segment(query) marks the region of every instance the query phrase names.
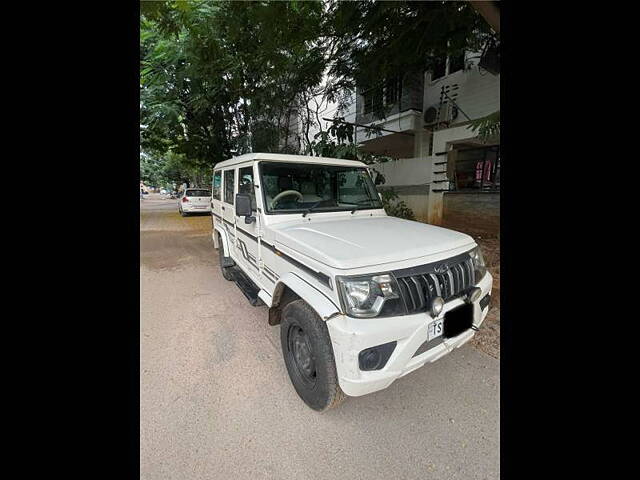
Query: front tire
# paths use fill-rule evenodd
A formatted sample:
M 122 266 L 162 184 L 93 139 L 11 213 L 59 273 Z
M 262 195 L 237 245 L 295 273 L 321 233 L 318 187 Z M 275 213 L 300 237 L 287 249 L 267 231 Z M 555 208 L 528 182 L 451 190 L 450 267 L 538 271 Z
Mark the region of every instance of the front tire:
M 321 412 L 337 406 L 344 401 L 346 397 L 339 386 L 333 351 L 328 331 L 325 323 L 309 305 L 302 300 L 296 300 L 286 305 L 282 313 L 282 320 L 280 328 L 282 349 L 285 363 L 292 383 L 297 393 L 310 408 Z

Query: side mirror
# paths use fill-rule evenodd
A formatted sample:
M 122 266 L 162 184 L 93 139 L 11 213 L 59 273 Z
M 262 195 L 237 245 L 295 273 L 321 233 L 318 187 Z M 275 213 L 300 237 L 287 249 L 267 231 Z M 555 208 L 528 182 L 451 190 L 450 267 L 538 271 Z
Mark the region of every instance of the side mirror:
M 245 193 L 238 193 L 235 197 L 235 212 L 236 216 L 247 217 L 253 218 L 252 216 L 251 199 L 250 195 Z M 254 220 L 247 222 L 248 218 L 245 218 L 245 223 L 250 223 Z

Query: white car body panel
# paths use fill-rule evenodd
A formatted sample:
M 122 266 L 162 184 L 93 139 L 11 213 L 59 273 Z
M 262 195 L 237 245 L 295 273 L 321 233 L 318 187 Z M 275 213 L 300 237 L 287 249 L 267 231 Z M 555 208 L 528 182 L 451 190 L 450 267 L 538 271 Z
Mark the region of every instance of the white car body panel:
M 346 219 L 303 222 L 294 222 L 274 226 L 276 245 L 283 245 L 324 264 L 338 269 L 345 270 L 420 258 L 459 248 L 471 249 L 475 244 L 474 240 L 466 234 L 414 221 L 405 220 L 394 217 L 352 216 Z M 400 230 L 403 235 L 397 235 Z
M 473 327 L 413 358 L 416 351 L 427 337 L 427 324 L 433 320 L 427 312 L 382 318 L 356 318 L 347 316 L 343 310 L 335 278 L 341 276 L 376 274 L 439 262 L 467 252 L 477 246 L 472 237 L 462 233 L 434 226 L 387 216 L 383 209 L 331 212 L 312 212 L 304 217 L 301 213 L 266 214 L 259 168 L 259 161 L 355 166 L 365 168 L 365 164 L 356 161 L 303 156 L 259 153 L 240 156 L 217 164 L 213 172 L 234 170 L 233 196 L 238 193 L 239 170 L 251 168 L 256 196 L 255 222 L 246 225 L 243 217 L 235 216 L 235 206 L 228 202 L 223 178 L 219 194 L 209 198 L 214 230 L 222 236 L 222 246 L 214 236 L 214 246 L 222 249 L 260 289 L 258 296 L 271 308 L 280 285 L 286 285 L 311 306 L 326 323 L 332 344 L 340 386 L 347 395 L 358 396 L 385 388 L 395 380 L 428 363 L 435 361 L 471 339 L 487 314 L 488 307 L 481 311 L 478 301 L 474 302 Z M 374 371 L 360 371 L 357 354 L 364 349 L 392 341 L 398 342 L 396 348 L 384 367 Z M 491 293 L 492 277 L 487 273 L 476 285 L 482 292 L 479 298 Z M 456 298 L 446 303 L 442 315 L 466 302 L 462 299 Z
M 318 314 L 325 321 L 340 313 L 340 307 L 335 304 L 325 295 L 294 273 L 288 272 L 277 281 L 275 291 L 281 288 L 281 284 L 285 285 L 295 292 L 299 297 L 304 299 Z

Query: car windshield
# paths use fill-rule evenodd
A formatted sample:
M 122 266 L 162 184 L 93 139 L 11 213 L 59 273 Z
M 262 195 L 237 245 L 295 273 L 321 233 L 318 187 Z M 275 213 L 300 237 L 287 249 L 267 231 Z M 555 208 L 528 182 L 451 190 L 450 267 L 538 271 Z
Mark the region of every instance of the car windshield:
M 190 197 L 210 197 L 212 193 L 208 190 L 187 190 L 185 196 Z
M 370 176 L 365 168 L 359 167 L 312 164 L 299 164 L 276 162 L 260 162 L 260 168 L 266 209 L 268 213 L 291 213 L 304 212 L 310 209 L 314 211 L 334 211 L 382 208 L 382 204 Z

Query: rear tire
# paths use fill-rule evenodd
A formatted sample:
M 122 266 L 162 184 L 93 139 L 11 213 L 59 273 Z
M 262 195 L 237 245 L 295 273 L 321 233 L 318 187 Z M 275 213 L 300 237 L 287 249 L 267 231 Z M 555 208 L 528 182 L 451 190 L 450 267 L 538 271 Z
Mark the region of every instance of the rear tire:
M 229 267 L 223 267 L 224 254 L 224 250 L 222 240 L 220 234 L 218 234 L 218 239 L 219 249 L 218 247 L 219 255 L 219 261 L 222 274 L 225 279 L 229 281 L 233 281 L 234 279 Z
M 326 324 L 304 300 L 296 300 L 286 305 L 282 313 L 282 321 L 280 327 L 281 344 L 285 363 L 292 383 L 297 393 L 310 408 L 322 412 L 335 407 L 342 403 L 346 397 L 339 385 L 332 346 Z

